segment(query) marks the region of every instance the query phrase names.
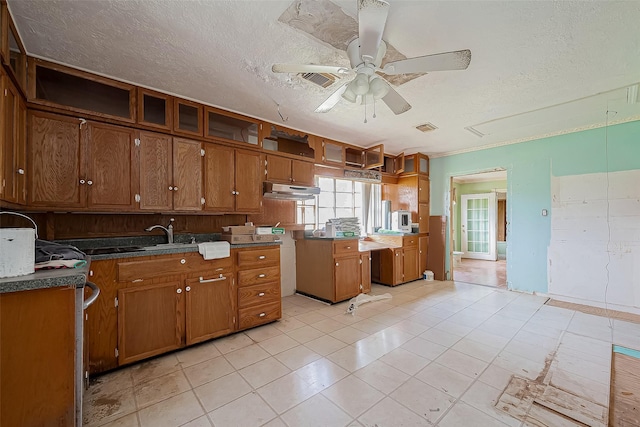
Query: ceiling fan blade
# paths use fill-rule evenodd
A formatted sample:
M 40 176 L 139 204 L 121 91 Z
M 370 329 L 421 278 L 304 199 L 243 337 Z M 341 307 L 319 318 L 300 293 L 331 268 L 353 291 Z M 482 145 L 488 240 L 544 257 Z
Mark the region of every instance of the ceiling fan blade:
M 381 39 L 384 31 L 389 9 L 389 3 L 384 0 L 358 0 L 358 7 L 359 40 L 360 46 L 360 58 L 365 62 L 373 62 L 376 58 Z
M 425 73 L 437 71 L 458 70 L 463 70 L 468 67 L 471 59 L 471 50 L 462 50 L 458 51 L 429 55 L 387 63 L 381 71 L 388 75 L 392 75 L 414 73 Z
M 412 108 L 410 104 L 392 87 L 389 84 L 389 91 L 382 99 L 389 108 L 397 115 L 404 113 Z
M 350 71 L 347 67 L 331 66 L 308 64 L 274 64 L 272 67 L 272 72 L 277 73 L 322 73 L 341 74 L 345 74 Z
M 340 87 L 329 96 L 321 105 L 316 108 L 315 113 L 325 113 L 329 111 L 338 103 L 341 98 L 342 94 L 345 92 L 348 82 L 343 82 Z

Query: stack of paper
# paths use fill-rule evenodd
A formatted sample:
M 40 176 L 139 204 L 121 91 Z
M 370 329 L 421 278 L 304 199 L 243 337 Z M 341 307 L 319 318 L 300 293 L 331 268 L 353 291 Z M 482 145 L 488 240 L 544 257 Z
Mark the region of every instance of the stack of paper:
M 342 233 L 343 236 L 360 236 L 360 228 L 359 219 L 356 217 L 347 217 L 345 218 L 337 218 L 329 219 L 329 222 L 332 224 L 336 231 L 336 234 Z

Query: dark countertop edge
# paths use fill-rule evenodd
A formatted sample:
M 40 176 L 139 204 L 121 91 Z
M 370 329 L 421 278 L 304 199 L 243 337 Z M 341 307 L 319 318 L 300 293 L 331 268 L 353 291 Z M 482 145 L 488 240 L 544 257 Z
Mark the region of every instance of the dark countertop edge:
M 181 253 L 198 253 L 198 246 L 194 247 L 190 246 L 191 247 L 180 248 L 182 247 L 172 248 L 131 252 L 125 252 L 108 254 L 92 255 L 91 257 L 92 261 L 140 257 L 147 256 L 163 255 Z M 230 244 L 231 249 L 238 248 L 258 247 L 269 246 L 278 246 L 282 244 L 282 241 L 276 241 L 272 242 L 265 242 L 241 244 Z
M 77 269 L 67 269 L 45 270 L 37 271 L 32 274 L 16 277 L 0 278 L 0 294 L 13 292 L 69 286 L 76 288 L 83 288 L 88 277 L 89 265 L 84 267 Z

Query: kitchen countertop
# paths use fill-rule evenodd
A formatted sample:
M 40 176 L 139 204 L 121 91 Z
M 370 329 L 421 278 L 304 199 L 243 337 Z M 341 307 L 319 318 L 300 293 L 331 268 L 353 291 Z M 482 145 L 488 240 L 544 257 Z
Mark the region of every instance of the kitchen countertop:
M 89 263 L 85 267 L 74 269 L 65 269 L 45 270 L 37 271 L 32 274 L 16 277 L 0 278 L 0 293 L 5 293 L 57 287 L 71 286 L 76 287 L 83 287 L 87 279 L 89 268 Z
M 67 286 L 83 287 L 88 277 L 90 261 L 139 257 L 181 253 L 198 252 L 198 243 L 187 243 L 177 246 L 151 249 L 93 255 L 87 258 L 88 263 L 85 267 L 76 269 L 72 268 L 36 271 L 35 273 L 18 277 L 0 278 L 0 293 L 4 293 L 49 288 Z M 60 240 L 55 242 L 75 246 L 80 250 L 92 248 L 121 247 L 133 246 L 148 247 L 164 243 L 163 236 L 150 236 L 148 237 L 84 239 L 70 240 Z M 282 245 L 282 240 L 272 242 L 265 242 L 245 244 L 231 244 L 231 249 L 237 248 L 275 246 Z M 197 235 L 196 240 L 211 241 L 219 241 L 219 235 L 214 234 L 210 235 Z M 177 243 L 184 242 L 184 235 L 181 239 L 176 236 Z M 189 236 L 186 241 L 190 240 Z

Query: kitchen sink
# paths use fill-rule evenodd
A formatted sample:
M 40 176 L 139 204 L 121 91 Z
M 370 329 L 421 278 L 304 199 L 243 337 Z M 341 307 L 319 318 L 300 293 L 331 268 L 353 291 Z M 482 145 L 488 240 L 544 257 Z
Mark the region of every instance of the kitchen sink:
M 147 251 L 159 250 L 168 249 L 174 249 L 191 248 L 195 248 L 199 245 L 196 243 L 167 243 L 165 244 L 160 244 L 152 246 L 143 247 L 140 249 Z
M 82 253 L 83 252 L 88 255 L 98 255 L 118 253 L 135 252 L 143 250 L 143 247 L 133 246 L 127 247 L 104 247 L 96 248 L 82 249 Z

